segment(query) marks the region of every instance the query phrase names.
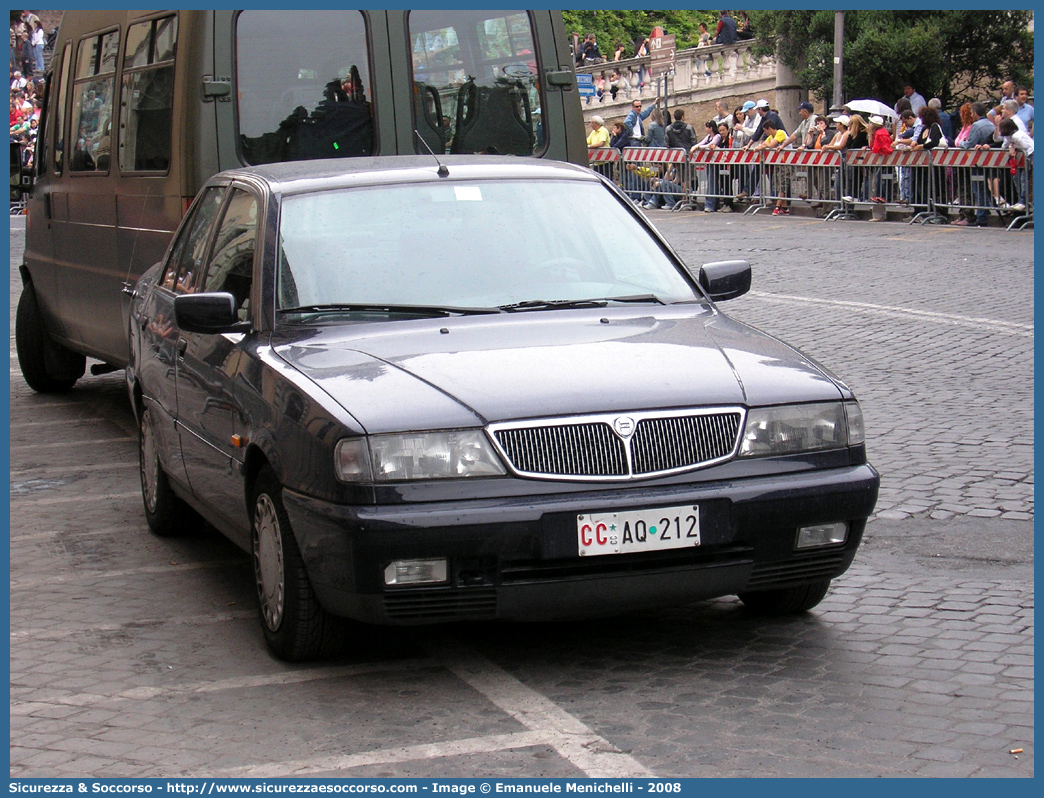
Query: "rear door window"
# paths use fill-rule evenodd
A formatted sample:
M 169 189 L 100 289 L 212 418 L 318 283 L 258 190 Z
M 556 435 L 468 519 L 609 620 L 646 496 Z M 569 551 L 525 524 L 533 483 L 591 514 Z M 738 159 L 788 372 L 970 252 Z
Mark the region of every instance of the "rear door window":
M 64 126 L 66 107 L 69 91 L 70 79 L 69 74 L 71 63 L 72 46 L 68 42 L 63 50 L 60 64 L 55 73 L 54 83 L 51 88 L 57 95 L 52 124 L 53 128 L 54 154 L 52 160 L 52 166 L 55 174 L 61 174 L 63 167 L 63 157 L 65 150 L 65 130 Z
M 370 156 L 376 151 L 366 18 L 359 11 L 243 11 L 236 20 L 236 75 L 238 135 L 241 159 L 248 164 L 327 158 Z
M 531 155 L 543 151 L 545 136 L 542 118 L 542 99 L 538 81 L 539 67 L 531 20 L 527 11 L 459 11 L 425 10 L 409 12 L 409 31 L 413 67 L 415 125 L 426 145 L 437 153 L 481 153 Z M 417 152 L 427 151 L 418 141 Z
M 107 173 L 110 166 L 114 117 L 115 76 L 120 37 L 117 30 L 90 36 L 80 40 L 76 64 L 73 100 L 71 170 L 75 172 Z

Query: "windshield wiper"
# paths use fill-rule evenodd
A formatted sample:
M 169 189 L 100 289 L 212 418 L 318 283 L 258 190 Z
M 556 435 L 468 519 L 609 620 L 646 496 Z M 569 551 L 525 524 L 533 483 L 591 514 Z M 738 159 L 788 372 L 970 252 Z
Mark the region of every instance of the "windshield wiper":
M 493 314 L 500 313 L 500 309 L 494 308 L 468 307 L 445 307 L 421 305 L 378 304 L 356 303 L 339 303 L 337 304 L 321 304 L 279 309 L 279 313 L 314 314 L 345 312 L 368 312 L 410 315 L 429 317 L 440 317 Z
M 572 309 L 577 308 L 587 308 L 606 307 L 607 301 L 599 299 L 589 299 L 587 300 L 528 300 L 516 303 L 498 306 L 500 310 L 510 312 L 522 310 Z
M 632 295 L 616 297 L 609 297 L 605 300 L 609 302 L 632 303 L 649 303 L 662 305 L 667 304 L 658 297 L 652 294 L 643 294 L 639 295 Z
M 578 300 L 531 300 L 499 306 L 500 310 L 506 311 L 564 309 L 603 308 L 612 303 L 642 303 L 665 304 L 661 299 L 651 294 L 598 298 Z

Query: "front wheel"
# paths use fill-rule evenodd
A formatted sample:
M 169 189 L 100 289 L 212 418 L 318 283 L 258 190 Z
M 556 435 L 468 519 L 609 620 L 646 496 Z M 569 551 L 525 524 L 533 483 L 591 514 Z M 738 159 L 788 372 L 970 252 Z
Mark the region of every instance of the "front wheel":
M 281 500 L 282 488 L 272 471 L 266 466 L 259 475 L 255 487 L 252 514 L 252 553 L 260 618 L 267 646 L 274 656 L 287 661 L 306 661 L 318 657 L 332 641 L 336 620 L 320 606 L 312 588 L 286 512 Z
M 15 338 L 17 357 L 22 375 L 31 389 L 41 393 L 63 392 L 69 390 L 86 371 L 86 357 L 70 351 L 54 343 L 47 333 L 39 308 L 35 290 L 31 281 L 24 285 L 17 307 L 15 325 Z
M 739 593 L 738 596 L 745 606 L 756 614 L 777 616 L 802 613 L 815 607 L 821 602 L 828 592 L 830 580 L 822 580 L 797 587 Z

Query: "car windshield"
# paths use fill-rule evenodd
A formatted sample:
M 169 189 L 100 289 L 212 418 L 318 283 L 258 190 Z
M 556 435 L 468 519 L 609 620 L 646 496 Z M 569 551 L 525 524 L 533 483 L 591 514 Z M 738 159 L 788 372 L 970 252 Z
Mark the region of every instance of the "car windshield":
M 282 322 L 313 321 L 319 313 L 424 313 L 425 309 L 449 313 L 536 310 L 647 302 L 651 304 L 703 301 L 664 249 L 602 184 L 573 180 L 510 180 L 428 183 L 333 190 L 290 196 L 284 199 L 280 220 L 281 247 L 277 277 L 277 308 Z

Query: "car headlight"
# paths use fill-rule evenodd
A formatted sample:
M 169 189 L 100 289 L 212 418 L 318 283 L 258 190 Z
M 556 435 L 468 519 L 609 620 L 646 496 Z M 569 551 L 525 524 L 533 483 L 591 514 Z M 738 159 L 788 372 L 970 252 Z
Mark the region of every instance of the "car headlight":
M 738 456 L 756 456 L 779 455 L 839 448 L 863 443 L 864 438 L 862 416 L 857 401 L 805 404 L 749 409 Z
M 335 452 L 335 468 L 338 478 L 347 482 L 419 480 L 506 475 L 506 471 L 481 430 L 456 430 L 452 431 L 392 434 L 372 436 L 366 439 L 346 439 L 338 443 Z

